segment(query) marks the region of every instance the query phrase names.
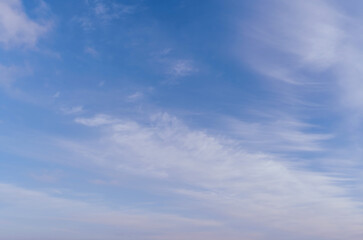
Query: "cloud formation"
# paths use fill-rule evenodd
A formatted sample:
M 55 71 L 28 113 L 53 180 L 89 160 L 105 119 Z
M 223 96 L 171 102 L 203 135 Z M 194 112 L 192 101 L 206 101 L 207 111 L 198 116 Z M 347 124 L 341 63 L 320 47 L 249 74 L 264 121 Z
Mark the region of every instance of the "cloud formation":
M 8 48 L 20 46 L 29 47 L 34 47 L 38 41 L 40 37 L 44 35 L 50 28 L 49 22 L 43 22 L 30 19 L 26 14 L 23 8 L 21 0 L 4 0 L 0 2 L 0 42 L 4 48 Z
M 0 186 L 0 205 L 5 206 L 0 217 L 0 239 L 24 239 L 24 235 L 39 239 L 119 239 L 166 240 L 191 239 L 266 240 L 275 239 L 320 240 L 343 239 L 360 240 L 363 236 L 362 187 L 360 162 L 363 142 L 360 136 L 362 112 L 361 47 L 360 18 L 353 14 L 348 16 L 336 2 L 321 0 L 266 0 L 243 3 L 256 10 L 242 27 L 244 46 L 232 49 L 250 64 L 242 69 L 225 52 L 232 41 L 229 35 L 214 39 L 212 33 L 202 28 L 215 17 L 218 23 L 213 29 L 231 29 L 215 14 L 228 9 L 209 4 L 194 3 L 175 6 L 167 1 L 160 3 L 139 2 L 141 12 L 126 19 L 125 15 L 134 13 L 135 9 L 111 0 L 87 0 L 72 3 L 72 8 L 56 9 L 68 19 L 77 20 L 87 32 L 64 25 L 58 36 L 66 33 L 69 38 L 56 40 L 48 45 L 58 47 L 63 59 L 52 59 L 35 51 L 4 51 L 5 65 L 0 64 L 0 86 L 14 93 L 28 92 L 32 96 L 44 94 L 41 106 L 20 102 L 1 96 L 0 155 Z M 38 16 L 49 10 L 42 0 L 40 10 L 31 11 L 16 0 L 0 0 L 0 45 L 6 49 L 40 47 L 39 40 L 51 27 Z M 34 76 L 14 83 L 21 69 L 12 65 L 16 60 L 34 63 Z M 172 80 L 193 78 L 181 84 L 162 84 L 165 78 Z M 225 11 L 220 16 L 232 16 L 233 21 L 239 19 L 241 8 L 237 8 L 239 16 Z M 238 21 L 238 36 L 232 35 L 240 40 L 241 25 Z M 211 41 L 200 50 L 199 46 L 202 41 Z M 209 13 L 202 16 L 194 7 Z M 188 24 L 181 20 L 188 16 Z M 51 8 L 61 6 L 54 2 Z
M 297 167 L 287 158 L 268 153 L 251 152 L 245 149 L 243 145 L 230 139 L 221 138 L 199 131 L 195 131 L 188 128 L 177 119 L 166 114 L 160 114 L 152 117 L 152 121 L 145 126 L 133 121 L 127 121 L 103 115 L 98 115 L 91 118 L 79 118 L 75 121 L 86 126 L 101 128 L 102 135 L 97 139 L 81 144 L 63 143 L 65 147 L 89 160 L 91 155 L 95 165 L 103 168 L 112 169 L 122 175 L 132 175 L 154 179 L 161 179 L 169 184 L 170 194 L 178 194 L 184 197 L 184 201 L 194 202 L 191 206 L 205 212 L 222 215 L 231 226 L 247 227 L 244 222 L 249 221 L 257 225 L 260 232 L 277 231 L 284 234 L 292 232 L 301 236 L 311 236 L 311 239 L 338 239 L 344 237 L 355 239 L 363 234 L 360 229 L 363 220 L 363 216 L 359 209 L 359 205 L 349 198 L 346 190 L 337 186 L 338 179 Z M 347 230 L 343 232 L 337 229 L 342 226 Z M 267 235 L 256 239 L 266 239 Z
M 267 76 L 288 83 L 296 85 L 305 85 L 305 89 L 320 87 L 322 93 L 327 90 L 336 95 L 335 104 L 355 115 L 352 110 L 361 116 L 362 102 L 362 82 L 361 78 L 362 72 L 359 62 L 363 59 L 363 51 L 360 43 L 363 38 L 360 27 L 362 21 L 361 17 L 354 14 L 348 16 L 336 2 L 323 0 L 313 1 L 294 1 L 276 0 L 271 3 L 263 5 L 260 10 L 268 10 L 267 14 L 261 15 L 249 22 L 250 28 L 242 34 L 252 39 L 251 45 L 253 56 L 250 54 L 244 55 L 257 70 Z M 303 91 L 303 87 L 298 88 Z

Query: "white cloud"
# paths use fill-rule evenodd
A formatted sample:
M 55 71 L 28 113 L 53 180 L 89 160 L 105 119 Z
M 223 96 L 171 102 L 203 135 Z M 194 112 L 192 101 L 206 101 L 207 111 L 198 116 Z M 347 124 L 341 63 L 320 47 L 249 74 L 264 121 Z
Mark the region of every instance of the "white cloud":
M 0 148 L 5 152 L 11 152 L 40 160 L 55 161 L 59 164 L 72 165 L 92 170 L 96 175 L 87 180 L 97 184 L 109 184 L 109 187 L 118 187 L 117 183 L 127 184 L 129 179 L 132 188 L 134 182 L 140 181 L 142 185 L 138 187 L 158 196 L 158 202 L 169 199 L 163 211 L 184 218 L 188 218 L 196 213 L 203 219 L 214 219 L 222 224 L 222 228 L 216 227 L 214 239 L 224 239 L 223 234 L 231 234 L 229 239 L 253 239 L 260 240 L 269 239 L 272 235 L 280 239 L 291 239 L 298 236 L 302 239 L 361 239 L 362 232 L 363 216 L 359 203 L 348 197 L 351 193 L 347 187 L 339 179 L 301 166 L 301 159 L 296 155 L 291 158 L 285 154 L 272 154 L 262 148 L 254 150 L 249 145 L 226 137 L 188 128 L 179 120 L 166 114 L 159 114 L 152 116 L 150 121 L 139 122 L 117 118 L 102 114 L 87 118 L 75 118 L 76 122 L 92 129 L 92 134 L 83 140 L 44 138 L 35 138 L 33 133 L 28 136 L 0 137 Z M 176 239 L 180 232 L 189 233 L 192 239 L 198 239 L 206 233 L 193 232 L 191 227 L 186 227 L 181 223 L 176 223 L 168 236 L 172 239 Z M 169 239 L 164 234 L 167 224 L 155 229 L 156 239 Z M 300 122 L 290 122 L 293 131 L 307 125 Z M 92 214 L 85 219 L 97 219 L 108 222 L 106 218 L 96 217 Z M 83 216 L 83 212 L 72 212 L 77 216 Z M 307 142 L 312 141 L 308 136 L 304 136 Z M 50 227 L 59 226 L 55 223 L 50 223 Z M 148 232 L 144 228 L 140 228 L 142 233 Z M 295 144 L 284 142 L 281 144 Z M 140 215 L 147 215 L 141 211 Z
M 279 63 L 288 64 L 288 61 L 285 62 L 281 51 L 294 57 L 289 59 L 294 70 L 299 66 L 299 69 L 306 67 L 319 70 L 332 66 L 339 59 L 339 47 L 346 37 L 345 33 L 342 28 L 344 25 L 345 18 L 329 4 L 325 0 L 309 1 L 299 1 L 274 0 L 272 5 L 267 4 L 260 7 L 268 14 L 260 15 L 260 19 L 250 22 L 251 27 L 247 28 L 250 32 L 244 32 L 265 45 L 261 51 L 266 51 L 268 64 Z M 272 56 L 278 57 L 280 61 L 273 61 Z M 269 55 L 274 49 L 281 52 L 274 52 L 274 56 Z M 253 45 L 257 44 L 254 41 Z
M 100 114 L 92 118 L 77 118 L 76 117 L 75 122 L 88 126 L 97 126 L 108 125 L 116 122 L 119 121 L 115 119 L 110 117 L 110 116 L 102 114 Z
M 83 144 L 64 141 L 60 144 L 89 163 L 90 160 L 99 167 L 109 169 L 114 175 L 131 175 L 162 180 L 170 190 L 170 194 L 180 194 L 183 203 L 189 202 L 188 206 L 201 212 L 223 216 L 224 222 L 233 230 L 232 226 L 247 227 L 242 223 L 247 221 L 254 225 L 261 235 L 258 239 L 268 239 L 269 231 L 285 234 L 292 232 L 297 235 L 311 239 L 330 239 L 339 238 L 360 239 L 359 234 L 363 234 L 360 227 L 363 222 L 363 216 L 357 203 L 347 197 L 349 193 L 337 184 L 340 180 L 297 167 L 289 158 L 263 152 L 249 152 L 244 145 L 230 139 L 210 135 L 201 131 L 194 131 L 188 128 L 178 120 L 166 114 L 153 116 L 153 120 L 145 125 L 104 115 L 98 115 L 93 118 L 77 119 L 76 122 L 89 126 L 100 127 L 102 133 L 100 137 Z M 298 144 L 303 144 L 304 140 L 310 148 L 310 142 L 323 140 L 326 136 L 310 135 L 306 133 Z M 286 140 L 295 144 L 293 137 Z M 292 121 L 292 125 L 302 125 Z M 344 226 L 344 231 L 339 230 Z
M 71 20 L 74 21 L 80 25 L 83 30 L 90 30 L 94 29 L 94 24 L 92 20 L 91 19 L 91 18 L 83 16 L 82 17 L 80 16 L 76 16 Z
M 223 121 L 223 125 L 222 129 L 229 132 L 230 136 L 234 136 L 249 149 L 262 150 L 266 152 L 273 152 L 308 151 L 321 151 L 326 150 L 324 146 L 324 142 L 333 138 L 333 134 L 321 133 L 315 132 L 318 130 L 318 126 L 310 125 L 290 117 L 284 117 L 280 115 L 267 119 L 259 118 L 259 121 L 248 122 L 226 117 Z
M 72 107 L 62 107 L 61 109 L 62 113 L 69 115 L 72 114 L 76 114 L 80 113 L 84 111 L 83 106 L 76 106 Z
M 82 16 L 77 16 L 72 19 L 79 23 L 84 30 L 90 30 L 94 29 L 97 24 L 101 22 L 102 23 L 108 23 L 111 21 L 116 20 L 124 16 L 134 13 L 137 8 L 137 5 L 126 5 L 115 1 L 99 0 L 92 0 L 85 2 L 89 10 L 89 14 Z
M 145 95 L 141 92 L 136 92 L 128 96 L 127 97 L 127 101 L 132 102 L 134 102 L 143 98 L 144 96 Z
M 94 48 L 90 47 L 87 47 L 84 49 L 85 53 L 86 53 L 94 57 L 98 55 L 98 50 L 97 52 Z
M 168 71 L 169 74 L 176 77 L 184 77 L 192 74 L 193 73 L 197 72 L 198 70 L 194 65 L 192 61 L 188 60 L 177 60 L 172 63 Z
M 363 96 L 361 92 L 363 85 L 362 77 L 363 72 L 360 63 L 363 59 L 363 50 L 361 43 L 363 36 L 359 26 L 363 24 L 363 19 L 355 14 L 348 15 L 332 1 L 320 0 L 314 1 L 310 0 L 306 1 L 300 0 L 295 1 L 279 0 L 274 0 L 272 4 L 261 4 L 263 12 L 256 18 L 248 22 L 249 27 L 244 28 L 243 36 L 249 36 L 250 44 L 248 44 L 249 49 L 245 49 L 242 55 L 246 57 L 248 62 L 260 72 L 272 78 L 281 80 L 288 83 L 304 85 L 310 89 L 320 87 L 322 94 L 328 91 L 334 95 L 333 104 L 334 108 L 338 107 L 343 111 L 345 116 L 362 116 Z M 358 4 L 349 1 L 342 5 L 354 6 Z M 304 91 L 304 87 L 298 87 L 300 92 Z
M 20 0 L 4 0 L 0 2 L 0 43 L 6 48 L 14 47 L 19 46 L 34 47 L 41 36 L 43 36 L 50 28 L 50 24 L 46 22 L 38 22 L 29 18 L 24 11 L 22 4 Z
M 121 15 L 126 14 L 132 14 L 135 10 L 136 7 L 122 4 L 111 1 L 100 0 L 97 0 L 93 1 L 93 9 L 95 16 L 103 20 L 108 21 L 110 20 L 119 18 Z
M 240 54 L 256 70 L 271 79 L 281 81 L 265 81 L 266 85 L 280 97 L 284 103 L 283 107 L 292 106 L 300 115 L 307 116 L 323 128 L 330 128 L 332 133 L 335 137 L 333 144 L 329 146 L 330 157 L 319 163 L 331 171 L 337 172 L 349 176 L 355 176 L 358 185 L 362 183 L 356 169 L 362 166 L 360 158 L 362 141 L 361 136 L 361 130 L 363 115 L 363 97 L 362 90 L 363 86 L 361 61 L 363 61 L 363 48 L 361 44 L 363 37 L 363 33 L 360 27 L 363 21 L 361 16 L 349 10 L 349 16 L 346 10 L 360 6 L 357 2 L 348 1 L 342 2 L 323 0 L 294 1 L 280 0 L 273 0 L 272 2 L 264 1 L 265 4 L 257 5 L 261 8 L 259 14 L 245 23 L 243 30 L 243 40 L 247 41 L 246 48 L 238 46 L 241 50 Z M 320 148 L 320 140 L 316 139 L 308 144 L 312 147 Z M 328 125 L 321 117 L 329 116 Z M 292 148 L 301 145 L 296 141 Z M 262 127 L 250 126 L 255 129 Z M 247 131 L 253 131 L 247 127 Z M 267 147 L 273 147 L 273 143 Z

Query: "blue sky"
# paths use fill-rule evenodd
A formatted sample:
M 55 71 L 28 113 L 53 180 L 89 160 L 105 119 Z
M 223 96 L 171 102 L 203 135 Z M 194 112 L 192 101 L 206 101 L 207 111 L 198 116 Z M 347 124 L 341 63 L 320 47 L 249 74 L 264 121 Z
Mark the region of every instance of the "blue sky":
M 363 239 L 362 187 L 363 101 L 363 63 L 361 3 L 356 1 L 310 0 L 204 1 L 182 0 L 84 0 L 78 1 L 0 0 L 0 238 L 12 240 L 45 239 L 96 240 L 100 239 L 171 240 L 227 239 L 250 240 L 293 239 L 300 240 Z

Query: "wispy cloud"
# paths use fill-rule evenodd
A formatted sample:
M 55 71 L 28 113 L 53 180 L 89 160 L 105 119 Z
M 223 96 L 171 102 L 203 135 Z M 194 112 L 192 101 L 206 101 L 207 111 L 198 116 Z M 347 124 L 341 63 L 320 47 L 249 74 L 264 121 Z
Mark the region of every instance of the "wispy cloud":
M 120 18 L 127 15 L 132 14 L 136 11 L 137 7 L 136 5 L 127 5 L 120 3 L 116 1 L 100 0 L 89 0 L 91 1 L 86 1 L 86 5 L 88 9 L 88 13 L 84 15 L 74 17 L 73 20 L 79 23 L 84 30 L 90 30 L 94 29 L 96 25 L 100 22 L 104 24 Z
M 332 134 L 324 133 L 317 131 L 318 126 L 315 126 L 287 116 L 278 115 L 271 118 L 265 119 L 261 118 L 257 121 L 249 122 L 231 118 L 226 118 L 223 120 L 222 129 L 228 132 L 230 136 L 234 136 L 246 146 L 250 149 L 278 152 L 305 151 L 321 151 L 325 150 L 324 143 L 334 137 Z
M 86 53 L 94 57 L 98 55 L 99 54 L 97 50 L 95 48 L 91 47 L 87 47 L 84 49 L 85 53 Z
M 163 48 L 162 50 L 156 51 L 151 54 L 153 60 L 158 62 L 161 63 L 165 70 L 164 69 L 164 74 L 168 75 L 170 77 L 174 78 L 174 79 L 186 77 L 194 74 L 198 72 L 199 71 L 198 64 L 197 62 L 190 58 L 183 58 L 179 55 L 175 54 L 175 50 L 172 48 Z
M 136 6 L 125 5 L 120 3 L 110 1 L 100 0 L 95 0 L 92 5 L 95 16 L 105 21 L 109 21 L 110 20 L 119 18 L 122 14 L 131 14 L 135 11 L 136 7 Z
M 178 60 L 174 61 L 171 61 L 170 67 L 168 71 L 169 74 L 175 77 L 184 77 L 192 74 L 193 73 L 197 72 L 198 70 L 195 66 L 192 61 L 188 60 Z
M 308 229 L 311 236 L 326 238 L 349 236 L 353 238 L 358 234 L 362 234 L 359 227 L 363 220 L 363 216 L 359 209 L 358 204 L 348 198 L 348 192 L 335 184 L 339 181 L 322 173 L 316 173 L 300 168 L 287 158 L 264 152 L 251 152 L 233 140 L 214 136 L 201 131 L 195 131 L 188 128 L 177 119 L 166 114 L 154 115 L 152 121 L 145 125 L 141 125 L 137 122 L 118 119 L 103 115 L 90 118 L 76 119 L 76 122 L 93 127 L 100 127 L 103 133 L 99 139 L 82 144 L 74 144 L 70 142 L 62 142 L 63 146 L 88 159 L 92 156 L 94 163 L 101 167 L 114 170 L 122 175 L 134 175 L 158 179 L 179 185 L 184 185 L 184 188 L 176 187 L 170 192 L 204 203 L 193 207 L 210 211 L 216 214 L 221 214 L 230 220 L 232 225 L 245 221 L 259 222 L 260 232 L 268 232 L 271 227 L 278 231 L 299 233 L 302 237 Z M 348 230 L 343 233 L 337 230 L 339 226 L 345 226 Z M 303 135 L 304 139 L 297 140 L 309 142 L 315 140 Z M 326 136 L 317 136 L 317 140 L 322 140 Z M 294 126 L 299 123 L 289 123 Z
M 63 107 L 60 109 L 62 113 L 67 114 L 67 115 L 76 114 L 80 113 L 84 111 L 83 106 L 76 106 L 72 107 Z
M 293 1 L 278 0 L 264 6 L 269 9 L 268 14 L 261 15 L 249 23 L 249 27 L 245 28 L 244 34 L 253 39 L 250 46 L 254 53 L 244 55 L 257 70 L 270 77 L 289 83 L 303 85 L 308 84 L 308 88 L 313 83 L 323 84 L 322 86 L 331 90 L 337 97 L 334 104 L 339 106 L 341 110 L 350 109 L 361 113 L 363 98 L 360 90 L 362 86 L 361 77 L 362 73 L 359 63 L 363 57 L 363 49 L 360 43 L 363 35 L 358 27 L 362 23 L 362 19 L 354 14 L 349 16 L 331 1 L 320 0 L 316 1 Z M 325 77 L 321 77 L 323 73 Z
M 230 63 L 231 58 L 208 62 L 207 55 L 183 53 L 167 37 L 173 38 L 155 23 L 160 20 L 149 16 L 151 12 L 160 10 L 158 5 L 144 16 L 115 34 L 117 39 L 108 39 L 120 25 L 110 26 L 112 22 L 134 13 L 137 8 L 109 0 L 87 0 L 85 14 L 74 18 L 86 31 L 109 23 L 111 35 L 86 34 L 80 40 L 69 37 L 72 47 L 85 46 L 74 52 L 62 41 L 53 43 L 64 53 L 64 63 L 47 62 L 33 79 L 40 82 L 34 87 L 24 84 L 29 91 L 47 92 L 47 97 L 58 104 L 45 109 L 10 101 L 0 104 L 0 108 L 7 110 L 10 116 L 4 116 L 0 138 L 0 152 L 26 163 L 21 170 L 31 165 L 28 176 L 21 176 L 33 180 L 29 183 L 18 181 L 19 185 L 0 183 L 0 203 L 5 207 L 0 216 L 0 239 L 21 239 L 26 235 L 38 239 L 118 239 L 122 236 L 138 240 L 225 239 L 231 240 L 304 239 L 342 239 L 361 240 L 363 235 L 363 212 L 358 189 L 360 169 L 350 170 L 360 162 L 362 139 L 360 135 L 363 99 L 360 63 L 363 59 L 362 36 L 358 27 L 362 21 L 358 16 L 348 16 L 331 0 L 273 0 L 254 5 L 260 14 L 243 25 L 244 51 L 238 53 L 264 78 L 257 84 L 248 81 L 237 84 L 231 80 L 226 86 L 249 89 L 259 103 L 254 105 L 236 95 L 224 99 L 226 104 L 240 104 L 243 109 L 221 110 L 215 120 L 195 118 L 190 125 L 179 116 L 175 117 L 153 104 L 149 86 L 155 87 L 154 102 L 167 101 L 168 112 L 189 111 L 196 116 L 195 108 L 206 116 L 204 103 L 188 109 L 190 102 L 201 100 L 194 95 L 184 106 L 182 94 L 190 91 L 174 93 L 193 87 L 210 86 L 208 80 L 199 85 L 168 86 L 155 84 L 160 76 L 174 80 L 195 77 L 208 63 L 212 67 Z M 45 21 L 31 18 L 18 0 L 0 0 L 0 46 L 5 48 L 22 47 L 37 47 L 39 40 L 51 27 Z M 21 68 L 11 65 L 12 54 L 8 63 L 0 66 L 0 87 L 11 90 L 22 72 Z M 86 198 L 76 194 L 82 187 L 74 186 L 67 193 L 42 189 L 43 184 L 66 185 L 76 174 L 79 185 L 85 184 Z M 231 66 L 210 71 L 210 75 L 221 74 L 209 82 L 224 85 L 220 76 L 251 77 Z M 67 176 L 62 175 L 67 171 L 42 170 L 37 166 L 56 165 L 61 169 L 72 168 Z M 85 54 L 92 56 L 108 56 L 102 61 L 80 61 Z M 49 10 L 42 0 L 40 7 L 34 14 L 44 17 Z M 216 86 L 211 91 L 202 93 L 206 100 L 220 93 Z M 353 145 L 346 149 L 344 139 L 357 135 Z M 142 37 L 147 46 L 127 44 Z M 352 125 L 341 119 L 353 119 L 351 112 L 358 120 Z M 271 97 L 260 89 L 271 91 L 273 87 L 277 94 Z M 335 164 L 328 172 L 325 166 L 326 161 Z M 266 110 L 257 117 L 243 108 L 256 112 Z M 17 119 L 12 128 L 7 129 L 12 118 Z M 29 59 L 41 62 L 41 58 L 31 55 Z M 119 36 L 128 37 L 125 41 L 116 41 Z M 61 114 L 54 116 L 50 109 L 55 109 Z M 44 119 L 50 120 L 45 127 L 41 126 Z M 141 204 L 132 201 L 133 193 Z M 55 70 L 64 72 L 58 75 L 52 75 Z M 298 99 L 293 102 L 285 96 Z M 212 121 L 214 129 L 207 128 Z M 186 26 L 180 32 L 189 31 Z M 281 114 L 269 114 L 273 111 Z M 326 117 L 326 113 L 335 115 Z
M 3 47 L 7 48 L 19 46 L 34 47 L 41 36 L 42 37 L 49 30 L 51 26 L 50 22 L 38 21 L 33 20 L 28 17 L 25 12 L 23 8 L 22 4 L 20 0 L 8 0 L 0 2 L 0 42 Z
M 111 117 L 107 115 L 101 114 L 100 114 L 92 118 L 77 118 L 76 117 L 75 122 L 88 126 L 99 126 L 111 124 L 117 122 L 118 122 L 118 120 Z
M 293 96 L 285 99 L 288 104 L 293 103 L 295 108 L 300 108 L 318 109 L 320 115 L 336 116 L 329 119 L 329 123 L 338 126 L 331 131 L 339 140 L 340 146 L 350 150 L 345 151 L 334 146 L 330 146 L 331 158 L 337 155 L 342 159 L 339 167 L 348 162 L 356 166 L 361 165 L 357 157 L 361 152 L 360 147 L 353 147 L 361 144 L 360 136 L 362 119 L 363 114 L 362 109 L 363 95 L 361 91 L 363 86 L 361 81 L 362 71 L 360 63 L 363 59 L 363 49 L 360 43 L 363 36 L 359 27 L 363 21 L 361 17 L 353 13 L 349 15 L 337 2 L 324 0 L 312 1 L 294 1 L 276 0 L 271 3 L 259 6 L 260 13 L 248 22 L 245 26 L 243 34 L 245 40 L 249 41 L 249 49 L 244 48 L 243 58 L 259 72 L 271 79 L 280 80 L 275 82 L 278 93 Z M 352 174 L 344 167 L 346 175 Z M 331 160 L 332 165 L 336 164 L 336 160 Z M 329 161 L 325 160 L 324 164 L 329 165 Z M 356 4 L 346 3 L 351 7 Z M 291 97 L 298 100 L 291 102 Z M 338 166 L 334 171 L 340 171 Z M 281 82 L 287 84 L 282 86 Z
M 128 96 L 127 97 L 127 101 L 132 102 L 134 102 L 143 98 L 144 96 L 145 95 L 141 92 L 136 92 Z
M 215 228 L 216 232 L 215 239 L 220 239 L 222 234 L 232 234 L 231 239 L 249 238 L 254 239 L 270 239 L 271 234 L 276 237 L 291 237 L 299 235 L 301 239 L 360 239 L 362 234 L 363 215 L 359 203 L 350 198 L 351 193 L 338 178 L 302 167 L 298 155 L 291 158 L 287 155 L 274 154 L 261 148 L 255 150 L 242 142 L 219 134 L 214 135 L 205 131 L 190 129 L 181 120 L 164 113 L 153 115 L 147 122 L 145 119 L 138 121 L 99 114 L 92 117 L 78 117 L 74 121 L 93 131 L 92 136 L 85 136 L 83 140 L 47 138 L 36 140 L 35 135 L 1 139 L 1 149 L 19 154 L 24 154 L 29 158 L 43 159 L 67 165 L 74 164 L 98 173 L 97 181 L 88 179 L 95 184 L 106 184 L 110 187 L 117 187 L 119 183 L 126 184 L 125 179 L 141 179 L 144 190 L 150 191 L 162 198 L 172 199 L 163 211 L 182 218 L 191 218 L 189 211 L 198 213 L 201 219 L 218 219 L 223 223 L 221 228 Z M 170 230 L 169 239 L 173 239 L 180 232 L 189 232 L 192 240 L 204 235 L 190 233 L 191 228 L 184 228 L 182 223 L 176 223 L 175 228 Z M 300 122 L 289 122 L 293 129 L 308 127 Z M 163 224 L 155 232 L 164 232 L 169 226 Z M 147 231 L 136 223 L 132 223 L 129 227 L 133 227 Z M 84 212 L 71 212 L 82 217 Z M 97 218 L 100 224 L 106 218 Z M 295 144 L 287 141 L 281 144 Z M 262 134 L 261 138 L 270 137 Z M 346 231 L 339 231 L 343 226 Z M 168 238 L 163 233 L 160 237 Z M 311 140 L 307 136 L 308 145 Z M 185 211 L 179 212 L 179 207 Z M 94 217 L 87 215 L 86 219 Z M 144 211 L 140 215 L 147 215 Z M 13 145 L 14 140 L 18 145 Z M 72 205 L 68 209 L 76 207 Z

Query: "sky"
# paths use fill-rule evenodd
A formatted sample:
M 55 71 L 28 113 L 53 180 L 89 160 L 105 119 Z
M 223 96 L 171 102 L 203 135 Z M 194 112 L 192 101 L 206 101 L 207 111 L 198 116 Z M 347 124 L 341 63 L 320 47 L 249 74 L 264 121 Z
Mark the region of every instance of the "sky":
M 221 0 L 198 1 L 192 0 L 62 0 L 0 0 L 0 239 L 15 240 L 121 240 L 291 240 L 361 240 L 363 236 L 363 126 L 363 30 L 362 3 L 354 0 L 257 0 L 253 1 Z

